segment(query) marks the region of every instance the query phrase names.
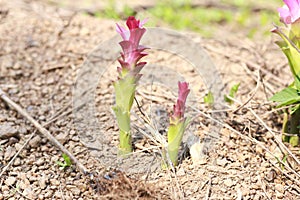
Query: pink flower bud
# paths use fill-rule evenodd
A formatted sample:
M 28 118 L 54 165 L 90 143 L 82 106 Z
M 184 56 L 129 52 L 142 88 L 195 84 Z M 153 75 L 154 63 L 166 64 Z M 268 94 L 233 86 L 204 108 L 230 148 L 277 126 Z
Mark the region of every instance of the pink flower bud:
M 128 72 L 133 74 L 133 75 L 138 77 L 139 72 L 146 63 L 142 64 L 138 63 L 141 58 L 147 55 L 147 54 L 143 52 L 147 48 L 143 46 L 139 45 L 140 40 L 146 30 L 143 26 L 146 21 L 144 20 L 141 22 L 133 17 L 135 16 L 131 16 L 127 19 L 126 23 L 128 30 L 123 27 L 122 27 L 117 24 L 117 28 L 116 29 L 123 39 L 124 40 L 119 43 L 122 48 L 123 53 L 122 51 L 121 55 L 122 59 L 118 60 L 121 66 L 121 70 L 119 69 L 118 71 L 120 76 L 121 76 L 125 75 L 119 72 Z M 139 70 L 134 70 L 138 66 Z
M 173 109 L 173 113 L 171 117 L 171 123 L 175 123 L 180 120 L 184 118 L 185 107 L 186 99 L 190 91 L 190 89 L 188 89 L 188 83 L 184 82 L 178 82 L 178 97 L 177 102 L 174 106 Z

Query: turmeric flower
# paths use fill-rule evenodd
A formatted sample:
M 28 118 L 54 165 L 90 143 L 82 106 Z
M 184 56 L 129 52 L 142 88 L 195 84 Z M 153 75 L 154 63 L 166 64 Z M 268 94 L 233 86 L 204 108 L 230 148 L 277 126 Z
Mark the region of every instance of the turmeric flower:
M 168 131 L 167 138 L 168 136 L 168 145 L 167 152 L 172 163 L 175 167 L 178 163 L 178 158 L 177 160 L 180 143 L 181 145 L 183 135 L 186 128 L 189 123 L 189 119 L 188 119 L 184 117 L 186 99 L 190 91 L 191 90 L 187 87 L 189 86 L 187 82 L 178 82 L 178 96 L 177 103 L 174 105 L 173 109 L 173 113 L 170 117 L 170 125 Z
M 122 48 L 121 59 L 118 60 L 121 66 L 121 69 L 119 66 L 118 70 L 120 78 L 126 76 L 128 72 L 133 73 L 131 74 L 137 77 L 138 79 L 140 75 L 138 75 L 141 69 L 145 66 L 146 62 L 142 62 L 138 63 L 139 60 L 143 57 L 147 55 L 148 54 L 143 52 L 146 48 L 146 47 L 139 45 L 140 40 L 143 35 L 146 31 L 146 30 L 143 26 L 145 22 L 145 20 L 141 22 L 133 16 L 128 17 L 128 18 L 126 23 L 129 30 L 125 29 L 124 27 L 120 26 L 117 23 L 117 31 L 121 36 L 124 40 L 119 43 Z
M 178 82 L 178 88 L 179 88 L 178 92 L 178 96 L 177 103 L 174 105 L 173 110 L 173 114 L 171 117 L 171 123 L 175 124 L 178 121 L 183 119 L 184 118 L 184 114 L 185 108 L 186 99 L 190 91 L 190 89 L 188 89 L 188 83 L 186 82 Z
M 139 44 L 142 37 L 146 30 L 143 26 L 145 21 L 141 22 L 131 15 L 126 22 L 128 29 L 125 28 L 117 24 L 117 31 L 121 36 L 123 40 L 119 43 L 122 49 L 121 55 L 121 59 L 118 60 L 121 66 L 117 68 L 118 74 L 119 74 L 118 79 L 114 84 L 116 99 L 116 105 L 112 107 L 116 116 L 120 132 L 119 137 L 120 142 L 119 147 L 119 155 L 125 155 L 132 152 L 132 140 L 130 122 L 130 112 L 133 102 L 135 95 L 136 88 L 139 80 L 141 76 L 140 71 L 145 66 L 146 62 L 139 62 L 141 58 L 147 55 L 147 54 L 143 52 L 146 48 Z

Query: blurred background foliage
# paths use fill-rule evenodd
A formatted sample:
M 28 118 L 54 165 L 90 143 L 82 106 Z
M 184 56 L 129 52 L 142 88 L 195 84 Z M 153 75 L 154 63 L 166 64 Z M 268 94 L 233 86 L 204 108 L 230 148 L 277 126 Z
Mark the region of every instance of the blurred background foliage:
M 264 35 L 268 35 L 273 23 L 279 24 L 277 9 L 283 4 L 281 0 L 270 0 L 266 1 L 262 0 L 258 1 L 250 0 L 231 0 L 209 1 L 176 0 L 162 0 L 147 8 L 137 11 L 133 8 L 125 4 L 121 10 L 117 10 L 118 1 L 113 1 L 111 0 L 104 10 L 99 12 L 97 16 L 105 18 L 121 19 L 125 20 L 128 15 L 137 15 L 142 18 L 146 17 L 150 19 L 147 26 L 165 26 L 179 30 L 188 30 L 200 33 L 203 37 L 212 37 L 216 31 L 220 32 L 223 28 L 227 31 L 239 31 L 243 30 L 247 37 L 252 38 L 257 34 Z
M 228 32 L 243 32 L 248 38 L 254 38 L 258 35 L 260 36 L 270 35 L 270 30 L 273 26 L 273 23 L 279 24 L 279 19 L 277 9 L 283 5 L 283 0 L 151 0 L 133 0 L 129 1 L 111 0 L 81 0 L 77 1 L 67 0 L 48 0 L 64 6 L 68 4 L 73 6 L 77 3 L 79 8 L 88 7 L 93 9 L 87 9 L 87 13 L 96 17 L 113 19 L 117 21 L 124 20 L 130 15 L 134 15 L 140 18 L 150 18 L 146 27 L 154 27 L 161 26 L 171 28 L 178 30 L 193 31 L 198 33 L 205 37 L 211 37 L 222 34 L 223 31 Z

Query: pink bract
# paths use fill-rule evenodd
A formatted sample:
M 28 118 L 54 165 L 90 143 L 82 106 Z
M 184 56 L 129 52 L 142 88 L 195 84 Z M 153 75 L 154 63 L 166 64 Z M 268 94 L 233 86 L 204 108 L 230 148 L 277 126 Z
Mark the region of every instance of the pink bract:
M 178 82 L 178 97 L 176 105 L 174 105 L 173 109 L 173 115 L 171 116 L 172 120 L 176 121 L 179 120 L 183 119 L 185 110 L 185 107 L 186 99 L 190 91 L 190 89 L 188 89 L 188 83 L 184 82 Z
M 137 75 L 136 72 L 141 70 L 134 70 L 136 66 L 140 66 L 138 67 L 141 68 L 147 63 L 142 63 L 142 67 L 138 62 L 141 58 L 147 55 L 147 54 L 143 52 L 146 48 L 143 46 L 139 45 L 141 37 L 142 37 L 146 30 L 143 26 L 144 25 L 146 21 L 144 20 L 141 22 L 134 17 L 135 16 L 129 16 L 126 22 L 128 29 L 125 28 L 117 24 L 116 31 L 120 34 L 123 39 L 124 40 L 119 43 L 122 48 L 123 52 L 121 54 L 122 59 L 118 60 L 121 65 L 123 69 L 130 71 L 135 75 Z
M 291 24 L 295 22 L 300 19 L 300 0 L 283 0 L 286 5 L 282 6 L 284 7 L 278 8 L 278 10 L 279 14 L 282 22 L 283 22 L 286 24 Z

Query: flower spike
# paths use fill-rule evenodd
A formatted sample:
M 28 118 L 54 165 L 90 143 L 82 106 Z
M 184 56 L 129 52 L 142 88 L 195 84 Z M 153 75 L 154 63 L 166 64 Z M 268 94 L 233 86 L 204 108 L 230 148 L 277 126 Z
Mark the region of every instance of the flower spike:
M 168 131 L 168 154 L 171 161 L 174 166 L 176 166 L 178 162 L 177 159 L 179 149 L 182 139 L 185 130 L 189 122 L 184 116 L 186 99 L 190 91 L 188 83 L 184 82 L 178 82 L 178 98 L 176 103 L 173 108 L 173 113 L 170 117 L 170 125 Z
M 120 67 L 117 68 L 118 76 L 118 80 L 114 84 L 115 91 L 116 95 L 116 104 L 113 108 L 115 113 L 120 131 L 119 140 L 120 138 L 119 151 L 119 155 L 124 155 L 130 153 L 132 150 L 131 138 L 130 121 L 130 112 L 133 102 L 135 95 L 135 91 L 139 80 L 141 76 L 140 72 L 147 62 L 139 62 L 143 57 L 147 55 L 144 51 L 147 48 L 139 44 L 142 37 L 146 30 L 143 26 L 145 21 L 139 22 L 141 21 L 134 18 L 136 17 L 130 16 L 126 22 L 128 29 L 125 28 L 117 24 L 116 26 L 116 30 L 121 36 L 123 40 L 119 43 L 122 49 L 121 56 L 119 60 Z

